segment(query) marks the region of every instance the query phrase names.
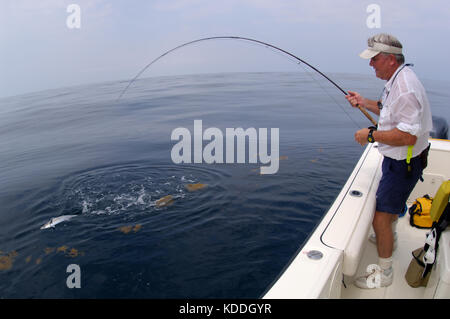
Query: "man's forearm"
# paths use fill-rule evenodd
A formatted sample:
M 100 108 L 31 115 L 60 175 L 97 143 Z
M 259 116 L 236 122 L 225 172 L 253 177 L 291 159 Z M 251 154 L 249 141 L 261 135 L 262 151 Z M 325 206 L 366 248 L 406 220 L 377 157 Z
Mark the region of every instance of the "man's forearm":
M 363 106 L 368 110 L 373 113 L 377 115 L 381 114 L 380 113 L 380 109 L 378 107 L 378 101 L 374 100 L 372 100 L 365 98 L 365 102 Z
M 396 128 L 388 131 L 374 131 L 373 136 L 375 140 L 381 143 L 393 146 L 398 146 L 413 145 L 417 142 L 417 137 L 408 133 L 401 131 Z

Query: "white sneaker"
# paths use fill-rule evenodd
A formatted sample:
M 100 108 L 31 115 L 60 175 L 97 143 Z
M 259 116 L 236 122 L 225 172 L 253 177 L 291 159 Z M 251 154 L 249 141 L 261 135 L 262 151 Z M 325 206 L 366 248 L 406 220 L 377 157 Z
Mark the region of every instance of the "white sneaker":
M 362 289 L 372 289 L 390 286 L 393 281 L 393 269 L 392 267 L 384 271 L 380 267 L 380 266 L 375 264 L 367 266 L 367 274 L 363 276 L 359 277 L 355 280 L 354 285 Z
M 397 238 L 398 240 L 397 232 L 394 232 L 393 234 L 394 240 L 393 247 L 393 251 L 395 251 L 397 247 Z M 369 241 L 375 244 L 375 245 L 377 244 L 376 239 L 376 234 L 374 233 L 369 236 Z

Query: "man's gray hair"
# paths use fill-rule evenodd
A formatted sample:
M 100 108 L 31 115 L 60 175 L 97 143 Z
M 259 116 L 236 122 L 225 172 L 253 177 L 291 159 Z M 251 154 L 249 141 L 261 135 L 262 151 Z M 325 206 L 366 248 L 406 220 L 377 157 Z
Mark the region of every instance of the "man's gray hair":
M 400 48 L 404 48 L 403 47 L 399 40 L 395 37 L 391 35 L 385 33 L 381 33 L 373 36 L 368 39 L 368 46 L 372 48 L 375 42 L 379 43 Z M 394 55 L 396 59 L 399 64 L 403 64 L 405 61 L 404 55 L 402 54 L 394 54 Z M 389 53 L 385 53 L 381 52 L 384 54 L 388 54 Z

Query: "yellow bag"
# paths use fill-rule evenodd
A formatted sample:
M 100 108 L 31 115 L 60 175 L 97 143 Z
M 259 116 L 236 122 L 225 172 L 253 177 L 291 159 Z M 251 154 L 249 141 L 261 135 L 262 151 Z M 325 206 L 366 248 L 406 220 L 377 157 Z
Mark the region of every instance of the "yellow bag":
M 432 220 L 437 222 L 449 202 L 450 192 L 450 180 L 443 182 L 438 190 L 435 195 L 434 200 L 434 204 L 430 212 L 430 215 Z
M 410 218 L 410 225 L 414 227 L 421 228 L 432 228 L 433 221 L 431 218 L 430 213 L 433 200 L 429 195 L 424 195 L 423 197 L 417 198 L 409 210 Z

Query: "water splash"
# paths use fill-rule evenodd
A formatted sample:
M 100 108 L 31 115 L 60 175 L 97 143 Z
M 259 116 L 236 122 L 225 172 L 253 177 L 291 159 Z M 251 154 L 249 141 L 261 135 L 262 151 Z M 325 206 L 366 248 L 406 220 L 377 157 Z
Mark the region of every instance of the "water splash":
M 149 166 L 138 164 L 126 164 L 120 165 L 98 168 L 72 175 L 63 182 L 61 189 L 63 193 L 57 196 L 65 201 L 61 204 L 67 210 L 77 210 L 83 215 L 105 215 L 136 214 L 148 214 L 163 209 L 167 209 L 170 204 L 185 198 L 193 191 L 205 188 L 207 184 L 203 181 L 211 183 L 219 181 L 224 178 L 224 174 L 210 169 L 185 166 L 173 166 L 169 168 L 165 166 Z

